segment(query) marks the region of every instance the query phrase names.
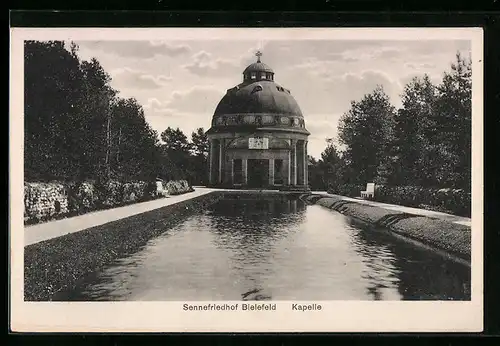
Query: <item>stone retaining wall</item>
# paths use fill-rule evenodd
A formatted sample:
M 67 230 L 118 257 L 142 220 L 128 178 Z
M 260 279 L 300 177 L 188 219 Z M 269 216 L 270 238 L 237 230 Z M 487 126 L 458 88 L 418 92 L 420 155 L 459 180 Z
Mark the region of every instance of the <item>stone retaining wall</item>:
M 470 265 L 471 247 L 471 228 L 467 226 L 428 217 L 415 215 L 362 204 L 351 201 L 347 201 L 337 197 L 327 197 L 319 195 L 311 195 L 304 198 L 308 203 L 317 204 L 336 211 L 364 222 L 375 227 L 383 227 L 397 234 L 457 257 L 469 263 Z

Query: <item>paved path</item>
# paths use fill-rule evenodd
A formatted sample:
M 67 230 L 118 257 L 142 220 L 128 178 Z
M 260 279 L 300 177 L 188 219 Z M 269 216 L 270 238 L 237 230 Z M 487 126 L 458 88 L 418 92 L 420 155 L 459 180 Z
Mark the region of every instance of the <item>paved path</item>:
M 328 195 L 343 199 L 349 201 L 353 201 L 362 204 L 374 206 L 386 209 L 418 215 L 426 216 L 468 226 L 471 227 L 471 219 L 469 218 L 454 215 L 441 212 L 434 211 L 404 206 L 384 203 L 373 201 L 354 198 L 331 194 L 323 191 L 312 192 L 316 194 L 321 194 Z
M 131 216 L 167 206 L 212 192 L 215 189 L 197 188 L 195 191 L 180 195 L 172 196 L 155 200 L 100 211 L 92 212 L 77 216 L 28 226 L 24 227 L 24 238 L 25 246 L 67 234 L 76 232 Z

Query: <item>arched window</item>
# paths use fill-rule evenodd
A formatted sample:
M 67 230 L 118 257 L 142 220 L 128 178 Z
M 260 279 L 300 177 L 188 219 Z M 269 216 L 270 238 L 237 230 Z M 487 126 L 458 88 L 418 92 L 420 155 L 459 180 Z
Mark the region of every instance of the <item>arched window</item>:
M 251 79 L 256 79 L 256 74 L 257 73 L 253 72 L 251 74 Z
M 252 93 L 258 92 L 263 90 L 261 85 L 259 84 L 257 85 L 253 88 Z
M 266 73 L 261 73 L 261 77 L 259 78 L 263 79 L 266 79 Z

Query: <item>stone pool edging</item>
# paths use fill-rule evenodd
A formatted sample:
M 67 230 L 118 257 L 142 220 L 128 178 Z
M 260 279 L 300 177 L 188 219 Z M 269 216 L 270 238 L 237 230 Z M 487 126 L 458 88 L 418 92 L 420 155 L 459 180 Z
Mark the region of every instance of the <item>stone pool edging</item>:
M 315 204 L 333 210 L 358 220 L 372 227 L 386 229 L 398 236 L 409 239 L 411 241 L 422 244 L 427 247 L 457 257 L 470 265 L 471 257 L 471 229 L 469 226 L 458 224 L 429 217 L 405 213 L 345 200 L 339 197 L 310 194 L 301 198 L 308 203 Z
M 135 215 L 77 232 L 29 245 L 24 248 L 24 301 L 46 301 L 57 300 L 57 293 L 69 291 L 89 275 L 95 272 L 119 258 L 136 251 L 151 239 L 156 237 L 180 223 L 189 216 L 215 203 L 224 196 L 223 192 L 214 191 L 210 193 L 163 207 Z

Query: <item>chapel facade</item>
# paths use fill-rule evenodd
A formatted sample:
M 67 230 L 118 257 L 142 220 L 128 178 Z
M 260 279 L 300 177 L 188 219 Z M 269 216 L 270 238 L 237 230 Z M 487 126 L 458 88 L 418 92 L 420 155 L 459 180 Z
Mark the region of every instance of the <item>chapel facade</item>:
M 243 82 L 228 90 L 226 94 L 221 100 L 215 110 L 210 128 L 207 132 L 210 147 L 209 156 L 209 186 L 251 188 L 281 188 L 290 187 L 307 189 L 308 185 L 308 162 L 307 149 L 309 133 L 306 128 L 304 118 L 300 108 L 289 90 L 275 82 L 275 75 L 273 70 L 261 61 L 261 52 L 256 52 L 257 61 L 249 65 L 243 72 Z

